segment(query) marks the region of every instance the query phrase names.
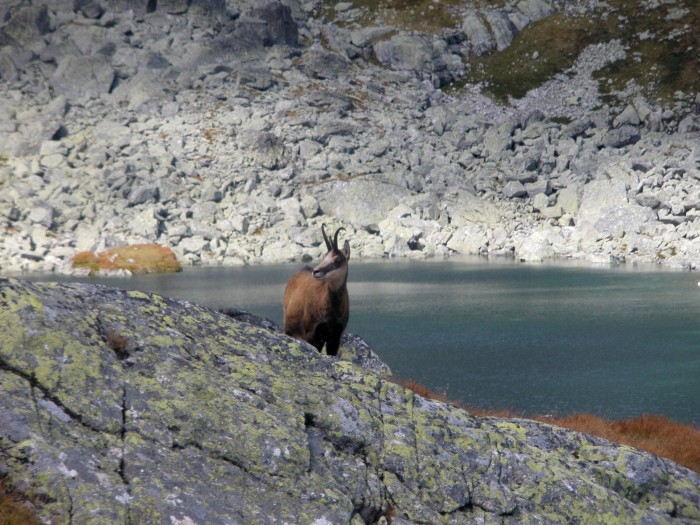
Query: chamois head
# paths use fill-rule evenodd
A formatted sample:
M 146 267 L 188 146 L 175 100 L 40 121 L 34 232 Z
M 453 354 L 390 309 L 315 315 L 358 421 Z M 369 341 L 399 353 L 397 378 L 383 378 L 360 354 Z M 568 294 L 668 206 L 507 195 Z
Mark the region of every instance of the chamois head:
M 312 274 L 315 279 L 327 282 L 332 288 L 336 289 L 343 285 L 347 281 L 348 267 L 347 263 L 350 256 L 350 246 L 348 241 L 346 240 L 341 251 L 338 246 L 338 236 L 340 231 L 346 231 L 341 227 L 336 230 L 333 241 L 330 240 L 325 231 L 325 224 L 322 224 L 322 233 L 328 251 L 320 263 L 313 269 Z

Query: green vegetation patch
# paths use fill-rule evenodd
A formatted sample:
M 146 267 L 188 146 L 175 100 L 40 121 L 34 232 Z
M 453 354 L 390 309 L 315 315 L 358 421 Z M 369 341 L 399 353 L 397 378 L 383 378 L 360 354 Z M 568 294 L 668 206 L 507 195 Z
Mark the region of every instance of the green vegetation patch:
M 470 67 L 465 79 L 467 83 L 484 83 L 487 92 L 500 101 L 507 102 L 509 96 L 520 99 L 530 90 L 539 86 L 555 75 L 573 66 L 580 53 L 590 44 L 609 40 L 613 37 L 609 26 L 591 17 L 579 16 L 573 17 L 558 13 L 527 26 L 523 31 L 518 34 L 511 45 L 501 52 L 473 58 L 470 62 Z
M 461 0 L 354 0 L 350 2 L 342 2 L 338 0 L 334 0 L 330 2 L 322 2 L 321 15 L 325 18 L 332 21 L 338 21 L 340 25 L 346 25 L 338 15 L 337 6 L 342 3 L 351 3 L 353 7 L 361 12 L 360 17 L 354 17 L 354 22 L 361 26 L 382 25 L 389 24 L 400 30 L 439 34 L 448 29 L 454 29 L 462 23 L 458 8 L 464 4 Z M 503 0 L 478 0 L 472 3 L 474 7 L 503 7 Z
M 521 98 L 530 90 L 572 67 L 580 53 L 588 46 L 618 39 L 628 52 L 626 57 L 601 69 L 595 76 L 599 81 L 602 93 L 610 96 L 616 91 L 623 91 L 630 82 L 634 82 L 650 100 L 667 105 L 679 96 L 678 91 L 690 101 L 700 90 L 700 33 L 695 28 L 700 27 L 700 3 L 695 0 L 680 0 L 671 4 L 647 0 L 613 0 L 584 15 L 555 14 L 526 27 L 503 52 L 472 58 L 464 83 L 483 83 L 485 91 L 499 100 L 506 102 L 508 97 Z
M 610 79 L 610 83 L 601 82 L 601 88 L 608 93 L 612 90 L 623 90 L 630 80 L 634 80 L 644 91 L 647 96 L 668 103 L 677 98 L 677 92 L 682 93 L 682 98 L 692 99 L 700 90 L 700 33 L 697 29 L 700 25 L 700 3 L 695 0 L 684 0 L 673 3 L 659 2 L 656 8 L 642 7 L 657 4 L 653 1 L 642 1 L 616 0 L 611 3 L 616 19 L 621 19 L 622 41 L 629 49 L 626 57 L 601 69 L 596 76 L 600 81 Z

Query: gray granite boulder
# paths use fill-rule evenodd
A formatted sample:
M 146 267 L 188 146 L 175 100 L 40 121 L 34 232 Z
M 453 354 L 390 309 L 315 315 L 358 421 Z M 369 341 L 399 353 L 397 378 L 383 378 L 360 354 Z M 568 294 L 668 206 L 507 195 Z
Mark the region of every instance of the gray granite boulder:
M 398 70 L 421 71 L 429 68 L 433 58 L 433 49 L 428 40 L 424 37 L 404 33 L 400 33 L 387 40 L 380 41 L 374 45 L 374 51 L 379 61 L 386 65 Z

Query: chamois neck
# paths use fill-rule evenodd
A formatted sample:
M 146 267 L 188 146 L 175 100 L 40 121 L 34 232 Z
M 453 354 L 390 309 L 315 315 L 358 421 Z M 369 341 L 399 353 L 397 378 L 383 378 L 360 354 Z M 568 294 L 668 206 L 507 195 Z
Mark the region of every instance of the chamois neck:
M 347 277 L 347 271 L 344 276 L 335 280 L 330 280 L 326 281 L 327 288 L 331 294 L 337 294 L 342 293 L 346 289 Z

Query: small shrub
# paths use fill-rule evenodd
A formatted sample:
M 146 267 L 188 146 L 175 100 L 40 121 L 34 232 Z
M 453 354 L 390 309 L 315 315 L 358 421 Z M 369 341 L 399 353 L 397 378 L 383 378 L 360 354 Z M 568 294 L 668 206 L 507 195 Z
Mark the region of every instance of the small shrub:
M 207 128 L 203 130 L 202 129 L 202 134 L 206 140 L 210 143 L 214 142 L 215 138 L 223 135 L 223 131 L 217 128 Z
M 112 248 L 96 254 L 88 251 L 76 254 L 72 259 L 73 268 L 88 268 L 91 276 L 101 270 L 127 270 L 134 274 L 147 273 L 163 273 L 178 272 L 182 270 L 182 266 L 171 249 L 154 244 L 137 244 Z
M 440 394 L 430 390 L 429 388 L 422 384 L 412 380 L 400 379 L 395 382 L 401 386 L 409 390 L 422 397 L 443 402 L 452 404 L 459 407 L 459 402 L 448 400 L 445 394 Z
M 91 274 L 99 270 L 100 269 L 98 257 L 92 252 L 84 251 L 85 252 L 80 252 L 74 256 L 71 260 L 74 268 L 88 268 L 91 270 Z
M 513 418 L 522 416 L 509 410 L 501 409 L 485 409 L 469 407 L 458 400 L 448 398 L 445 393 L 436 393 L 420 383 L 412 380 L 398 379 L 396 383 L 425 398 L 435 400 L 446 403 L 466 411 L 473 415 L 481 417 L 492 417 Z

